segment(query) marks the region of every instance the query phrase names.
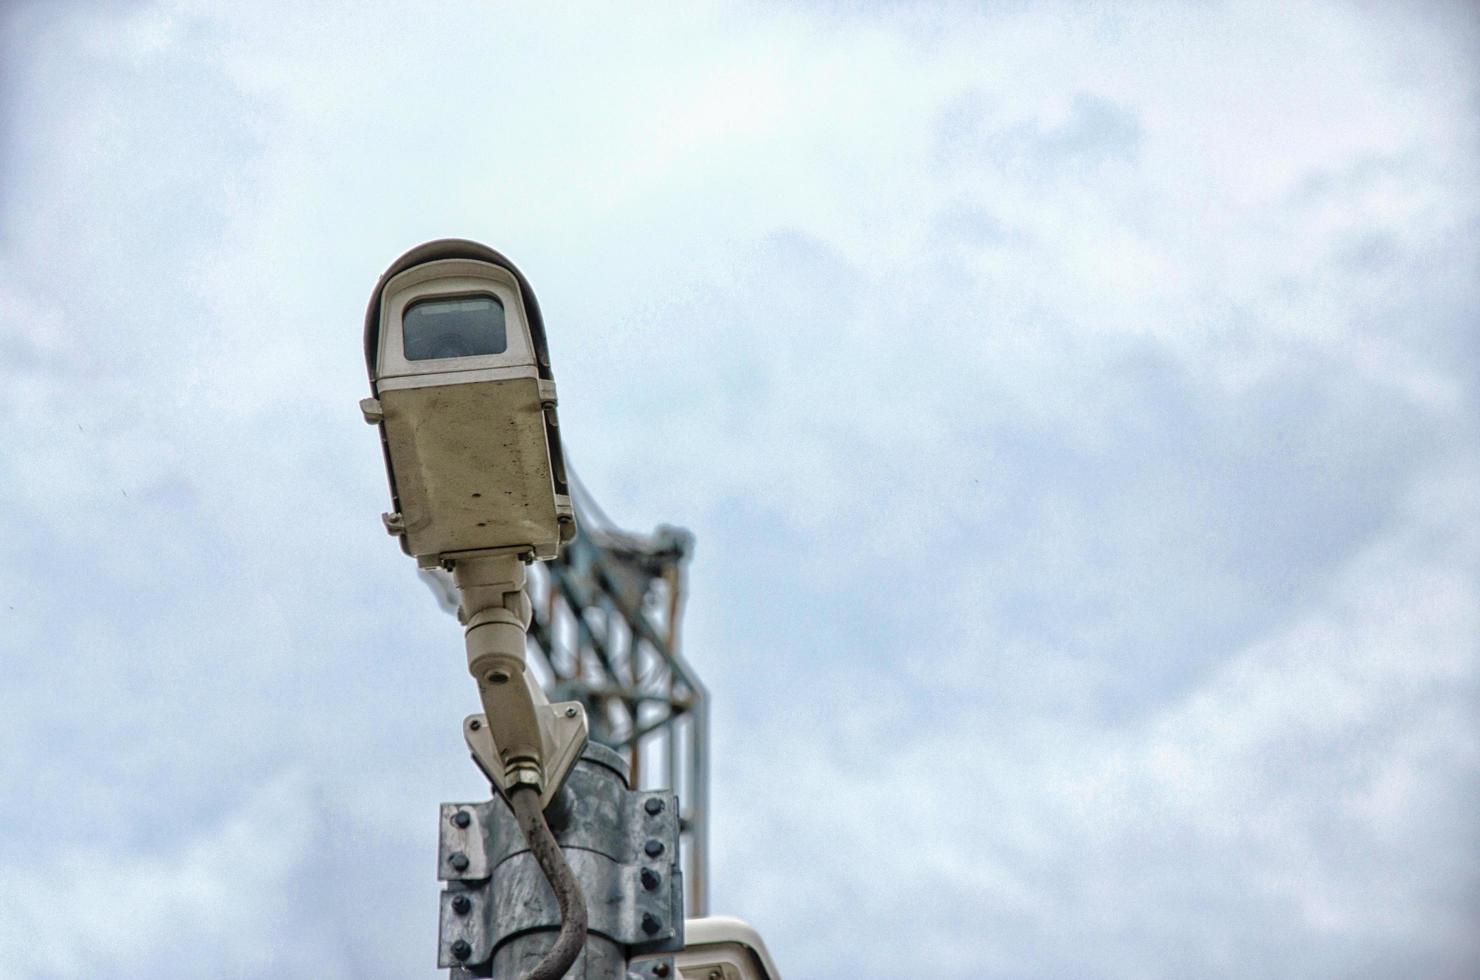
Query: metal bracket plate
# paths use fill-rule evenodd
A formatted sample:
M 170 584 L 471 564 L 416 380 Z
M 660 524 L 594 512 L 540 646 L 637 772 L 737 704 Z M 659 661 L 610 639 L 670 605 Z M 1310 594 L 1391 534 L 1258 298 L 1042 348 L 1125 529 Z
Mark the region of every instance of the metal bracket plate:
M 541 739 L 546 749 L 541 797 L 541 806 L 547 809 L 563 785 L 571 769 L 587 744 L 588 725 L 584 707 L 580 702 L 568 701 L 534 706 L 539 716 Z M 476 764 L 500 793 L 506 797 L 510 788 L 504 764 L 494 740 L 485 714 L 468 715 L 463 724 L 464 738 Z
M 597 761 L 602 746 L 594 746 L 571 771 L 565 788 L 547 814 L 553 830 L 586 894 L 591 933 L 634 954 L 648 956 L 684 948 L 683 878 L 679 856 L 679 812 L 677 799 L 670 791 L 627 791 L 621 776 Z M 440 897 L 439 965 L 482 969 L 508 943 L 518 943 L 523 936 L 559 929 L 560 916 L 554 896 L 539 870 L 504 799 L 496 798 L 478 803 L 448 803 L 441 808 L 438 875 L 449 884 Z

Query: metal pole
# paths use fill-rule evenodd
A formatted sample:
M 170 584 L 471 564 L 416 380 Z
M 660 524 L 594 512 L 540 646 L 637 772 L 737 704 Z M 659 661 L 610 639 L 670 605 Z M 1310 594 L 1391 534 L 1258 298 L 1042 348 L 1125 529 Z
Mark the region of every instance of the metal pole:
M 636 960 L 650 977 L 675 976 L 665 954 L 683 949 L 684 889 L 679 854 L 678 798 L 669 791 L 631 791 L 625 758 L 606 746 L 590 743 L 545 816 L 587 900 L 588 930 L 585 947 L 566 976 L 570 980 L 626 980 Z M 439 873 L 448 886 L 441 894 L 439 965 L 454 968 L 453 978 L 491 977 L 495 980 L 520 980 L 544 957 L 562 925 L 557 899 L 506 802 L 497 797 L 481 803 L 442 805 Z
M 691 808 L 690 845 L 692 882 L 690 888 L 689 907 L 692 918 L 708 915 L 709 769 L 709 715 L 708 692 L 696 682 L 693 706 L 690 711 L 690 722 L 694 727 L 691 757 L 689 761 L 690 779 L 687 791 L 692 801 Z

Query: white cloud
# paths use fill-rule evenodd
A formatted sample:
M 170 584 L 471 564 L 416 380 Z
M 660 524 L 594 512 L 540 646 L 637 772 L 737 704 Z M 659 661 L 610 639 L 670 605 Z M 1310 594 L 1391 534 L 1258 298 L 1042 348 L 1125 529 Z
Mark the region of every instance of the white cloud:
M 289 890 L 313 835 L 314 806 L 302 772 L 283 774 L 257 787 L 236 813 L 194 838 L 169 841 L 158 853 L 131 853 L 105 847 L 71 847 L 59 853 L 41 852 L 8 864 L 0 904 L 10 911 L 0 921 L 0 948 L 8 951 L 4 964 L 9 976 L 77 976 L 94 972 L 101 963 L 121 975 L 143 975 L 151 970 L 175 971 L 191 961 L 232 962 L 239 971 L 262 974 L 287 966 L 278 953 L 299 931 L 276 898 Z M 72 815 L 64 810 L 50 814 L 51 820 L 64 821 Z

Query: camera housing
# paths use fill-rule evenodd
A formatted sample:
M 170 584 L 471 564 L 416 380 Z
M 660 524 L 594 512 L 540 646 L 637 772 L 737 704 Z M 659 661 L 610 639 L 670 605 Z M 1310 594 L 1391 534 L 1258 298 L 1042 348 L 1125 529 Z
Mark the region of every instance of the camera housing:
M 365 353 L 373 396 L 360 403 L 365 418 L 379 427 L 392 497 L 392 511 L 383 516 L 386 527 L 422 567 L 446 566 L 461 559 L 513 550 L 531 559 L 553 559 L 576 530 L 559 433 L 556 392 L 540 309 L 528 282 L 511 261 L 487 246 L 461 239 L 442 239 L 415 247 L 393 262 L 375 285 L 365 319 Z

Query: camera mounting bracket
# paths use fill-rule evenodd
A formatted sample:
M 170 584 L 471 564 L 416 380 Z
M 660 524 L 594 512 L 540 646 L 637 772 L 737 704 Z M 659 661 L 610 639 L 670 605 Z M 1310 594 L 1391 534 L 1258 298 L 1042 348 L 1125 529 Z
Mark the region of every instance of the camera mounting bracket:
M 574 701 L 538 705 L 536 711 L 546 752 L 540 775 L 539 789 L 542 807 L 549 807 L 587 743 L 588 724 L 583 705 Z M 476 764 L 499 793 L 506 798 L 526 770 L 515 770 L 512 777 L 496 744 L 486 714 L 475 714 L 467 716 L 463 725 L 464 738 Z
M 583 706 L 573 701 L 552 706 L 540 685 L 527 669 L 526 644 L 532 609 L 525 587 L 526 573 L 525 550 L 514 548 L 458 559 L 453 566 L 453 577 L 460 594 L 459 618 L 464 626 L 469 671 L 477 684 L 485 714 L 466 719 L 463 731 L 477 763 L 504 795 L 516 784 L 532 785 L 540 792 L 543 804 L 547 805 L 587 742 L 588 724 Z

